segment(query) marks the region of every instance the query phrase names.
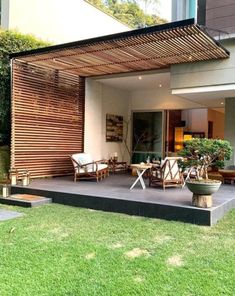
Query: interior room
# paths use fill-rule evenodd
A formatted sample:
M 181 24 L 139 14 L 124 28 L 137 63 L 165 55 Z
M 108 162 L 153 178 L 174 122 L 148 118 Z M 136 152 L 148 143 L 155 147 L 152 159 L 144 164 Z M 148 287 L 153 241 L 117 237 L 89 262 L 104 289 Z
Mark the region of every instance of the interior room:
M 149 155 L 151 159 L 160 159 L 168 155 L 175 155 L 178 151 L 182 149 L 184 141 L 193 137 L 224 138 L 224 100 L 219 98 L 213 100 L 209 99 L 190 99 L 172 94 L 170 83 L 170 74 L 169 70 L 158 70 L 149 72 L 124 75 L 111 75 L 95 78 L 97 79 L 89 78 L 86 81 L 85 120 L 85 150 L 93 154 L 97 159 L 101 158 L 110 159 L 114 154 L 118 156 L 119 161 L 124 161 L 138 163 L 146 160 Z M 106 136 L 106 118 L 107 114 L 115 115 L 123 117 L 123 141 L 107 141 Z M 94 137 L 96 140 L 96 146 L 94 147 Z

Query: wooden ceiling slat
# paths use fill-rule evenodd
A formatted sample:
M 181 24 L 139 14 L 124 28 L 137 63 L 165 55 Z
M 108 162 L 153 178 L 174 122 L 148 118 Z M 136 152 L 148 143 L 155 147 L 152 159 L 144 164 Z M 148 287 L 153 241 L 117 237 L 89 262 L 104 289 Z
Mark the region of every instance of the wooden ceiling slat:
M 153 32 L 137 34 L 132 36 L 102 41 L 97 41 L 92 44 L 87 43 L 69 48 L 62 48 L 62 49 L 44 53 L 40 53 L 18 58 L 22 61 L 54 70 L 74 75 L 87 76 L 92 76 L 117 73 L 156 69 L 168 67 L 175 63 L 183 63 L 193 61 L 200 61 L 212 59 L 225 58 L 229 56 L 225 49 L 221 47 L 210 37 L 205 33 L 196 25 L 190 25 Z M 188 59 L 191 55 L 191 60 Z

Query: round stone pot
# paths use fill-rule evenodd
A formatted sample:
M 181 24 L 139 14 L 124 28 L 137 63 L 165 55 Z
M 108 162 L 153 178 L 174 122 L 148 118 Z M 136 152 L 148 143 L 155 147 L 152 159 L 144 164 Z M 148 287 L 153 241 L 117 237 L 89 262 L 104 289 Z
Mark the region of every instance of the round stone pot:
M 218 191 L 219 188 L 222 182 L 217 180 L 194 180 L 192 181 L 186 181 L 186 184 L 188 188 L 193 194 L 192 201 L 192 205 L 197 207 L 206 208 L 212 207 L 212 194 Z

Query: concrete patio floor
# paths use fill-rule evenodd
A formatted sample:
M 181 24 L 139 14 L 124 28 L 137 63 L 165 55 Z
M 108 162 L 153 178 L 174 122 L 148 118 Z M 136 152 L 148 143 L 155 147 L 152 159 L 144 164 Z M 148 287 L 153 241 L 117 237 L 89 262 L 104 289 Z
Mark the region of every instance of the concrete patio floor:
M 165 191 L 158 187 L 147 187 L 144 191 L 139 183 L 132 191 L 130 188 L 136 177 L 125 174 L 115 174 L 97 183 L 96 181 L 79 181 L 75 183 L 72 176 L 51 178 L 38 179 L 32 180 L 29 186 L 25 187 L 19 185 L 12 188 L 13 193 L 24 193 L 40 195 L 51 198 L 54 202 L 74 206 L 89 208 L 106 211 L 123 213 L 135 215 L 173 220 L 211 226 L 224 216 L 226 212 L 235 207 L 235 186 L 227 184 L 221 186 L 220 190 L 213 196 L 213 207 L 206 209 L 198 208 L 191 206 L 192 193 L 186 188 L 167 188 Z M 145 182 L 147 186 L 147 180 Z

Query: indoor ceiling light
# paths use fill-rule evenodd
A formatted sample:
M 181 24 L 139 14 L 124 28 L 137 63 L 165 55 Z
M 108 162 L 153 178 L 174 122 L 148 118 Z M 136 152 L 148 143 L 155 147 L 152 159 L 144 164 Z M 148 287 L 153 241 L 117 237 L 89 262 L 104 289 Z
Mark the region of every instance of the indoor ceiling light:
M 219 103 L 222 105 L 225 103 L 223 102 Z
M 161 82 L 159 85 L 159 88 L 163 87 L 162 86 Z
M 138 79 L 141 80 L 142 80 L 142 76 L 139 76 Z
M 192 56 L 190 55 L 188 58 L 188 60 L 192 61 L 190 60 L 192 60 Z

